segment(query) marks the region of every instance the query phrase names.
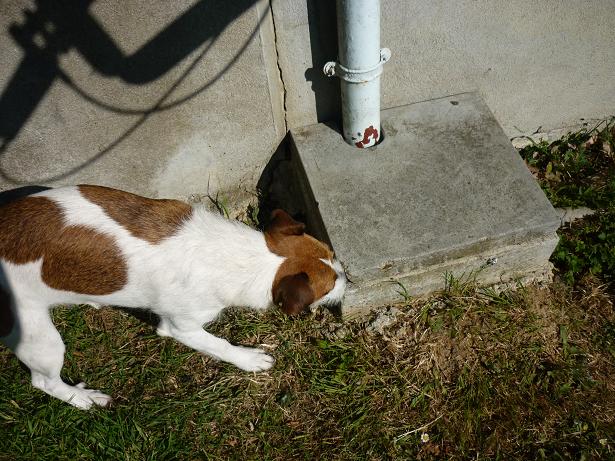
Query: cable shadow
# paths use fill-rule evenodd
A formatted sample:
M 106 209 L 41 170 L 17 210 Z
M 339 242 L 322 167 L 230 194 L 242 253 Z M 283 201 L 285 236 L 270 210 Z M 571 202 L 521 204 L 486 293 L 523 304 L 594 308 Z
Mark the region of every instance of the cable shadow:
M 238 60 L 255 37 L 266 15 L 262 13 L 253 31 L 234 56 L 214 77 L 191 93 L 174 101 L 167 102 L 173 92 L 205 57 L 222 32 L 230 22 L 252 6 L 255 0 L 241 0 L 230 2 L 222 0 L 201 0 L 130 56 L 125 56 L 88 10 L 94 0 L 67 0 L 50 3 L 43 0 L 36 0 L 37 11 L 25 11 L 26 20 L 23 25 L 12 24 L 10 33 L 26 54 L 0 98 L 0 137 L 3 141 L 0 150 L 0 157 L 25 124 L 56 78 L 60 79 L 85 100 L 106 110 L 125 115 L 142 115 L 124 133 L 85 162 L 61 174 L 42 178 L 33 178 L 27 181 L 14 177 L 1 167 L 0 174 L 2 178 L 15 184 L 26 184 L 34 181 L 45 182 L 63 179 L 92 164 L 119 145 L 144 123 L 151 114 L 176 107 L 199 95 L 218 81 Z M 72 48 L 77 49 L 92 67 L 102 75 L 118 77 L 128 83 L 144 84 L 159 78 L 209 39 L 211 40 L 176 81 L 150 107 L 137 109 L 117 107 L 94 98 L 59 67 L 58 59 L 60 55 Z

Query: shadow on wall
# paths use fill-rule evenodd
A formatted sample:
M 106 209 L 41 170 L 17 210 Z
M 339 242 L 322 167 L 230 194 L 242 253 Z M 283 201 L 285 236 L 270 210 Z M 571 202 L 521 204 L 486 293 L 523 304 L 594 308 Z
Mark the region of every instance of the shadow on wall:
M 309 233 L 326 242 L 330 241 L 323 224 L 315 221 L 316 215 L 309 211 L 308 198 L 311 192 L 301 189 L 300 185 L 306 185 L 307 181 L 298 177 L 304 174 L 292 150 L 292 141 L 288 133 L 264 169 L 257 184 L 259 199 L 259 212 L 258 219 L 261 227 L 266 227 L 272 211 L 277 208 L 285 209 L 293 218 L 305 223 Z M 317 121 L 328 125 L 341 134 L 341 103 L 339 79 L 326 77 L 323 71 L 325 62 L 337 60 L 338 50 L 336 2 L 331 0 L 311 0 L 307 2 L 308 22 L 312 60 L 312 67 L 307 69 L 304 74 L 306 81 L 311 83 L 311 88 L 314 92 Z
M 32 181 L 47 182 L 62 179 L 95 162 L 127 138 L 153 114 L 169 109 L 189 100 L 212 85 L 233 66 L 256 35 L 265 15 L 261 16 L 255 29 L 235 55 L 217 75 L 190 94 L 171 103 L 165 103 L 173 92 L 207 54 L 223 30 L 235 19 L 251 7 L 257 0 L 201 0 L 180 16 L 133 54 L 127 56 L 88 10 L 95 0 L 35 0 L 35 9 L 24 11 L 24 21 L 9 26 L 9 34 L 23 51 L 23 58 L 0 97 L 0 155 L 5 152 L 9 144 L 19 133 L 56 79 L 60 79 L 85 100 L 106 110 L 120 114 L 140 115 L 139 119 L 114 141 L 94 154 L 83 164 L 52 177 L 32 178 Z M 186 70 L 152 106 L 146 109 L 133 109 L 125 107 L 116 107 L 96 99 L 63 72 L 59 64 L 60 55 L 74 49 L 101 75 L 120 79 L 129 84 L 143 85 L 158 79 L 208 40 L 211 40 L 194 59 Z M 15 184 L 23 184 L 0 167 L 0 176 Z
M 305 224 L 307 233 L 332 246 L 328 233 L 318 210 L 318 204 L 315 199 L 304 169 L 298 156 L 289 132 L 277 149 L 264 169 L 257 183 L 258 201 L 258 222 L 261 229 L 265 229 L 270 221 L 272 211 L 278 208 L 284 209 L 295 219 Z M 337 129 L 336 125 L 332 122 L 326 122 L 331 129 Z
M 307 2 L 309 32 L 312 57 L 312 68 L 307 69 L 304 75 L 306 80 L 311 83 L 311 87 L 314 92 L 316 107 L 317 122 L 341 121 L 341 102 L 338 78 L 326 77 L 323 71 L 324 64 L 330 61 L 336 61 L 338 56 L 338 46 L 336 12 L 336 2 L 331 0 L 313 0 Z

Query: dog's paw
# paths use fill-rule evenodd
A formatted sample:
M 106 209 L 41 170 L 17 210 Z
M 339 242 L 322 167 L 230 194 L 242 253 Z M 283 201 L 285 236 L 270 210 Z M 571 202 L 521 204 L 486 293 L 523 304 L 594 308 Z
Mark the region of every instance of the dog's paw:
M 249 348 L 238 346 L 233 352 L 235 356 L 233 358 L 232 363 L 239 368 L 245 371 L 263 371 L 272 367 L 274 363 L 274 358 L 267 354 L 263 350 L 256 348 Z
M 86 410 L 92 407 L 92 405 L 97 405 L 103 407 L 107 406 L 112 401 L 111 397 L 95 389 L 85 389 L 85 383 L 81 382 L 72 388 L 72 393 L 67 400 L 68 403 L 78 408 Z

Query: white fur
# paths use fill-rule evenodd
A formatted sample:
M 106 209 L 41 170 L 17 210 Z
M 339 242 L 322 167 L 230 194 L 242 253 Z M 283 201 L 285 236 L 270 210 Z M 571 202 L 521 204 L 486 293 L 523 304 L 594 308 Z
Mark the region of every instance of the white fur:
M 284 259 L 268 250 L 263 234 L 235 221 L 230 221 L 199 208 L 194 208 L 191 218 L 172 236 L 155 245 L 137 238 L 107 215 L 102 208 L 85 199 L 75 187 L 66 187 L 42 192 L 35 195 L 48 197 L 61 207 L 66 225 L 83 225 L 113 237 L 122 253 L 128 267 L 128 282 L 122 289 L 109 295 L 97 296 L 52 289 L 44 283 L 41 277 L 42 260 L 26 264 L 17 265 L 0 259 L 0 264 L 6 279 L 0 282 L 13 293 L 17 323 L 12 332 L 2 339 L 31 370 L 34 386 L 79 408 L 89 408 L 92 404 L 105 405 L 112 399 L 98 391 L 85 388 L 83 384 L 71 387 L 60 379 L 60 372 L 63 363 L 64 345 L 49 316 L 49 307 L 58 304 L 118 305 L 131 308 L 146 307 L 161 317 L 158 334 L 172 337 L 202 353 L 234 364 L 243 370 L 260 371 L 271 367 L 274 359 L 261 350 L 236 346 L 205 331 L 202 326 L 211 321 L 227 306 L 246 306 L 262 310 L 272 305 L 272 284 L 276 273 Z M 334 289 L 311 306 L 317 306 L 342 300 L 346 280 L 339 261 L 322 260 L 339 273 Z
M 347 279 L 345 272 L 340 262 L 337 260 L 330 261 L 325 259 L 321 259 L 322 262 L 334 269 L 337 275 L 336 281 L 332 290 L 329 292 L 319 300 L 315 301 L 311 306 L 312 307 L 324 306 L 334 304 L 341 304 L 344 296 Z

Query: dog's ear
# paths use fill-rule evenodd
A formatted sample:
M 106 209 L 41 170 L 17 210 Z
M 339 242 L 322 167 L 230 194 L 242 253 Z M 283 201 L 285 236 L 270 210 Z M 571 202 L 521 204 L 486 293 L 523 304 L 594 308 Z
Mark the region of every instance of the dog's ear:
M 281 209 L 275 209 L 271 214 L 271 220 L 264 232 L 271 234 L 298 235 L 302 235 L 305 231 L 305 224 L 302 223 L 295 220 L 287 213 Z
M 309 283 L 309 278 L 305 271 L 297 274 L 285 276 L 273 287 L 273 299 L 275 304 L 280 306 L 283 311 L 289 315 L 295 315 L 300 313 L 314 301 L 314 294 Z

